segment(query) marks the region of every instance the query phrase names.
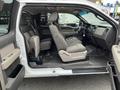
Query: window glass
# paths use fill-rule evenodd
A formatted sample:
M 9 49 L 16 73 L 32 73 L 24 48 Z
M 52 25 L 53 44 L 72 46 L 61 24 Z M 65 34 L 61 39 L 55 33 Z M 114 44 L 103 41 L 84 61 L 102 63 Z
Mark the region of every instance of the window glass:
M 112 26 L 101 17 L 99 15 L 95 15 L 95 14 L 89 11 L 80 11 L 80 16 L 86 20 L 89 24 L 100 26 L 105 26 L 109 27 L 107 26 L 112 27 Z
M 8 26 L 9 27 L 10 18 L 11 10 L 12 7 L 11 4 L 4 4 L 2 11 L 0 11 L 0 36 L 5 34 L 8 33 L 8 28 L 9 30 Z
M 79 24 L 80 19 L 75 16 L 76 15 L 65 13 L 59 13 L 59 24 Z
M 13 0 L 3 0 L 5 4 L 6 3 L 10 3 L 9 4 L 13 2 Z

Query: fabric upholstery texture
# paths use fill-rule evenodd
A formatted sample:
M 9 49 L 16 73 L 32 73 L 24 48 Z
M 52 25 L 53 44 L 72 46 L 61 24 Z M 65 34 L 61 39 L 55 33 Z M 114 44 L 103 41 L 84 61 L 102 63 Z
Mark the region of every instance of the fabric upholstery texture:
M 66 38 L 66 43 L 67 41 L 68 46 L 70 46 L 82 43 L 83 42 L 78 39 L 79 38 L 73 37 L 68 37 L 70 38 Z
M 52 25 L 49 26 L 51 33 L 55 43 L 58 50 L 65 50 L 67 47 L 68 46 L 67 43 L 64 38 L 62 34 L 61 34 L 56 26 L 52 24 Z
M 52 36 L 57 48 L 59 55 L 61 58 L 63 62 L 67 62 L 72 61 L 81 60 L 85 59 L 87 55 L 87 51 L 86 49 L 82 44 L 82 43 L 78 38 L 74 37 L 65 38 L 59 30 L 59 28 L 60 28 L 58 24 L 56 24 L 58 18 L 58 14 L 56 13 L 52 13 L 54 14 L 51 14 L 48 20 L 50 20 L 47 22 L 50 22 L 49 29 L 50 27 L 50 31 L 52 35 Z
M 48 23 L 52 23 L 57 20 L 58 20 L 58 13 L 54 12 L 55 13 L 52 13 L 48 19 Z
M 78 52 L 82 52 L 86 50 L 86 48 L 81 44 L 78 44 L 74 45 L 67 47 L 66 51 L 70 53 Z
M 49 38 L 49 41 L 47 40 L 48 41 L 44 40 L 40 40 L 40 36 L 38 31 L 36 30 L 32 24 L 32 20 L 31 17 L 29 17 L 24 14 L 22 14 L 22 16 L 20 24 L 21 27 L 20 27 L 23 34 L 25 38 L 26 46 L 27 46 L 26 49 L 27 47 L 27 52 L 30 53 L 32 52 L 32 55 L 34 52 L 34 56 L 37 57 L 38 57 L 40 50 L 46 50 L 50 49 L 51 45 L 51 41 Z M 42 46 L 43 45 L 45 46 Z
M 35 54 L 35 57 L 39 57 L 38 56 L 40 52 L 40 40 L 39 36 L 35 36 L 35 35 L 31 37 L 29 41 L 30 43 L 30 48 L 34 50 Z

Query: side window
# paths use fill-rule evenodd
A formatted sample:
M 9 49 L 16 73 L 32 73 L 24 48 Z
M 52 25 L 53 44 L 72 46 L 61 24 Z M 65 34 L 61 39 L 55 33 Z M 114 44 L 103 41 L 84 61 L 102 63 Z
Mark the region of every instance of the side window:
M 12 2 L 8 2 L 10 3 L 4 3 L 4 5 L 1 11 L 0 12 L 0 36 L 7 34 L 9 29 L 10 17 L 12 5 Z
M 59 22 L 58 20 L 59 24 L 79 24 L 80 20 L 79 18 L 72 14 L 66 13 L 59 13 Z

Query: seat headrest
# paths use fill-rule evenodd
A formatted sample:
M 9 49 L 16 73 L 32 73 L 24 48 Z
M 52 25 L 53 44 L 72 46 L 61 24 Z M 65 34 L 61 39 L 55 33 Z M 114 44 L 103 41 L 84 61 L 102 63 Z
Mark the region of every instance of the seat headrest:
M 56 22 L 58 19 L 58 14 L 59 13 L 55 12 L 53 13 L 49 16 L 48 21 L 49 23 Z

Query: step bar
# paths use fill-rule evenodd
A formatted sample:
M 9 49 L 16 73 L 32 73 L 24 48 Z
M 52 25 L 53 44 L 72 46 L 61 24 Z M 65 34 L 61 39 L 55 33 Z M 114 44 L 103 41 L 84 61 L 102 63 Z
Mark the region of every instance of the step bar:
M 101 67 L 97 68 L 84 68 L 80 69 L 82 68 L 78 69 L 72 69 L 72 73 L 75 74 L 84 75 L 97 74 L 108 74 L 109 72 L 107 68 L 108 67 Z

